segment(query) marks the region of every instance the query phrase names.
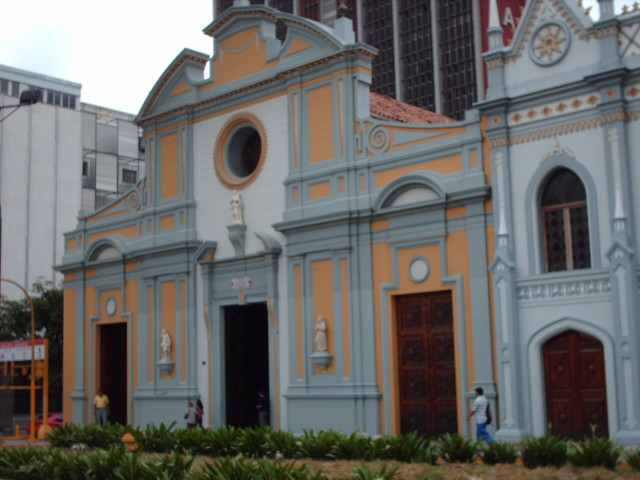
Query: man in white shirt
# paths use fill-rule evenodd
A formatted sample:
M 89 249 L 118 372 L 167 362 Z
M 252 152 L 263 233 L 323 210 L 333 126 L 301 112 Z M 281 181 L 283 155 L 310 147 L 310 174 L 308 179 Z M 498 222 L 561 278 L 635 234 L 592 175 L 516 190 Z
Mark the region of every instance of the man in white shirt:
M 484 440 L 489 443 L 495 443 L 495 441 L 487 431 L 487 413 L 489 406 L 489 402 L 485 396 L 482 387 L 475 388 L 476 397 L 473 403 L 472 410 L 468 416 L 468 420 L 475 415 L 477 425 L 476 436 L 477 440 Z

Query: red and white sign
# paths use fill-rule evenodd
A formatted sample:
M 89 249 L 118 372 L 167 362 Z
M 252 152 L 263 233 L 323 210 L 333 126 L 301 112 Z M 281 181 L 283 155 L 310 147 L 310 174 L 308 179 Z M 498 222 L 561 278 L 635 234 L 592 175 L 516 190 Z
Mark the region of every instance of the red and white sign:
M 0 342 L 0 362 L 23 361 L 30 361 L 32 349 L 31 340 L 25 341 Z M 45 339 L 35 339 L 35 360 L 44 360 L 45 356 Z

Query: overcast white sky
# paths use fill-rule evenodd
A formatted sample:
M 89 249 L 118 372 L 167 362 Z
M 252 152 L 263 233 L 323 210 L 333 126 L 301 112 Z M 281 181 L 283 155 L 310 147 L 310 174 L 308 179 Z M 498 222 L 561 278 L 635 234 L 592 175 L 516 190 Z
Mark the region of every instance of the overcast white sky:
M 82 101 L 131 113 L 137 113 L 150 90 L 172 60 L 186 47 L 211 55 L 213 49 L 212 39 L 201 32 L 212 20 L 212 0 L 112 0 L 100 3 L 90 0 L 32 0 L 28 2 L 7 1 L 2 4 L 2 25 L 0 29 L 0 64 L 36 72 L 82 84 Z M 633 1 L 615 0 L 617 10 Z M 596 5 L 596 0 L 584 0 L 584 6 Z

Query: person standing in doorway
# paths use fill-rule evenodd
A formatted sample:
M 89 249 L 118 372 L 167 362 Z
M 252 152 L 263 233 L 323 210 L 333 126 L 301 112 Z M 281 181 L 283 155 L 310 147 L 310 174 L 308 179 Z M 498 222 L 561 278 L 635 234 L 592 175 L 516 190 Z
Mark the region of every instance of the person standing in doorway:
M 100 390 L 98 390 L 94 398 L 94 412 L 97 424 L 102 425 L 107 425 L 108 421 L 109 407 L 109 397 Z
M 185 412 L 184 417 L 186 420 L 187 428 L 195 428 L 196 426 L 196 417 L 197 413 L 195 408 L 193 402 L 189 401 L 188 403 L 188 407 L 186 413 Z
M 269 425 L 269 401 L 267 396 L 263 390 L 258 391 L 258 397 L 256 403 L 256 408 L 258 412 L 259 427 L 264 427 Z
M 200 399 L 198 399 L 195 406 L 196 412 L 196 425 L 201 428 L 202 428 L 203 424 L 203 420 L 204 410 L 203 405 Z
M 476 440 L 483 440 L 489 443 L 495 443 L 495 441 L 487 431 L 489 402 L 485 396 L 482 387 L 475 388 L 476 397 L 473 403 L 472 410 L 468 416 L 467 420 L 470 420 L 475 414 L 476 418 L 476 427 L 477 425 L 476 436 Z

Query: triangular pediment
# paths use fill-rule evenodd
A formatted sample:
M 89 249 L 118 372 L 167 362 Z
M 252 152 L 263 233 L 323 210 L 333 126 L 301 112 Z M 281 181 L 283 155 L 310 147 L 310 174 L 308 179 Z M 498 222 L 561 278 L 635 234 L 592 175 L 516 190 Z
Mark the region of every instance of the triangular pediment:
M 336 22 L 342 27 L 335 30 L 317 22 L 260 5 L 252 6 L 237 6 L 230 8 L 203 31 L 214 38 L 214 51 L 211 57 L 187 50 L 182 52 L 167 69 L 151 92 L 140 113 L 139 120 L 195 104 L 203 105 L 208 101 L 228 96 L 257 86 L 284 80 L 289 75 L 295 75 L 301 68 L 313 68 L 324 62 L 330 64 L 332 58 L 347 52 L 360 56 L 364 67 L 368 69 L 376 53 L 375 48 L 355 42 L 350 20 L 340 19 Z M 209 71 L 205 73 L 205 65 L 209 61 Z

